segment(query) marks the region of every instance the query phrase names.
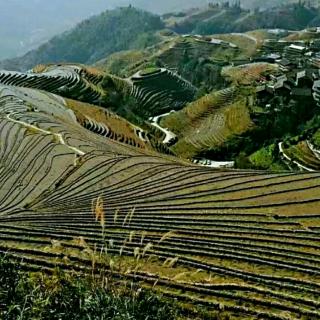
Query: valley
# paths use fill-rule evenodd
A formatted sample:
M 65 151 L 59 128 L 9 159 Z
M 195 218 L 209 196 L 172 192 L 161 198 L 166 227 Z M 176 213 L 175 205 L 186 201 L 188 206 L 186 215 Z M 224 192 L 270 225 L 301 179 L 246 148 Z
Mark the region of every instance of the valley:
M 135 292 L 151 292 L 175 305 L 180 314 L 177 319 L 268 319 L 273 320 L 320 319 L 320 125 L 320 28 L 309 23 L 316 20 L 317 7 L 300 3 L 287 5 L 292 12 L 302 12 L 303 16 L 291 14 L 288 22 L 299 21 L 293 29 L 275 24 L 251 24 L 252 14 L 238 5 L 209 5 L 207 9 L 158 16 L 129 7 L 106 12 L 65 35 L 55 39 L 23 58 L 0 63 L 3 68 L 0 72 L 0 256 L 7 258 L 29 275 L 89 275 L 94 283 L 99 278 Z M 114 26 L 112 33 L 107 32 L 98 39 L 86 31 L 88 26 L 93 30 L 97 25 Z M 0 316 L 12 320 L 18 314 L 5 308 L 0 293 Z M 256 13 L 260 21 L 271 12 L 281 12 L 283 6 Z M 222 19 L 230 23 L 230 29 L 222 32 L 214 27 Z M 129 21 L 133 22 L 131 35 L 125 35 Z M 85 40 L 79 45 L 78 37 L 85 33 Z M 66 52 L 61 43 L 68 43 L 71 49 Z M 143 43 L 131 45 L 138 37 Z M 76 56 L 81 47 L 83 57 Z M 234 28 L 233 23 L 244 27 Z

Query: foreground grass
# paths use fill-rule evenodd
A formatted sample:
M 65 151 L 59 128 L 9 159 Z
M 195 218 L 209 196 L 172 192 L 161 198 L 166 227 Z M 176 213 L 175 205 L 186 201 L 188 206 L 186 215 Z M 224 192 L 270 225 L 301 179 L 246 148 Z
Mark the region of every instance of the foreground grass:
M 57 272 L 51 276 L 40 273 L 31 273 L 23 272 L 18 265 L 5 258 L 1 258 L 0 263 L 0 318 L 8 320 L 29 319 L 46 319 L 50 320 L 77 319 L 111 319 L 122 320 L 139 319 L 167 320 L 180 319 L 181 314 L 175 303 L 166 300 L 160 296 L 141 289 L 133 284 L 123 283 L 103 277 L 95 278 Z
M 7 320 L 88 320 L 226 320 L 239 319 L 238 316 L 222 310 L 208 310 L 198 305 L 182 302 L 164 296 L 157 290 L 142 288 L 135 283 L 122 280 L 111 273 L 102 273 L 98 276 L 92 276 L 73 272 L 65 273 L 57 269 L 54 273 L 50 274 L 39 272 L 24 271 L 19 263 L 13 262 L 4 256 L 0 256 L 0 320 Z

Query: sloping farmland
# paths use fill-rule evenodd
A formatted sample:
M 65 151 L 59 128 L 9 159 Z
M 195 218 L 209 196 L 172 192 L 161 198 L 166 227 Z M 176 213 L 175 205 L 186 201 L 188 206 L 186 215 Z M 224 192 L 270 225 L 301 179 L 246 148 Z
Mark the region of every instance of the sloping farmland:
M 65 270 L 92 271 L 92 257 L 99 252 L 94 271 L 105 266 L 101 255 L 111 255 L 122 261 L 122 268 L 114 271 L 147 287 L 154 287 L 165 295 L 177 298 L 181 302 L 202 305 L 209 309 L 230 311 L 237 319 L 320 319 L 320 172 L 274 174 L 250 171 L 218 171 L 193 165 L 143 149 L 133 147 L 115 140 L 93 133 L 82 126 L 63 98 L 44 92 L 7 86 L 0 86 L 0 251 L 19 261 L 26 269 L 51 271 L 57 267 Z

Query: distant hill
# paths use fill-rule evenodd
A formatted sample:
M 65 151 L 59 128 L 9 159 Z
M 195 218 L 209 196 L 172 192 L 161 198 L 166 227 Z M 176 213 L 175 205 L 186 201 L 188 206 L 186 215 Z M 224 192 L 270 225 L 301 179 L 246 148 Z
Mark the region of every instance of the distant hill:
M 46 0 L 10 0 L 10 1 L 0 1 L 0 32 L 1 44 L 0 59 L 11 58 L 24 54 L 32 49 L 37 47 L 47 41 L 53 36 L 71 28 L 81 21 L 95 14 L 98 14 L 107 9 L 113 9 L 119 6 L 130 5 L 159 14 L 176 11 L 177 12 L 196 7 L 204 7 L 209 4 L 207 0 L 165 0 L 161 1 L 139 0 L 76 0 L 57 0 L 50 2 Z M 254 8 L 259 7 L 264 9 L 293 2 L 297 2 L 297 0 L 242 0 L 241 5 L 245 8 Z M 225 0 L 209 1 L 209 2 L 220 3 L 225 2 Z M 37 14 L 40 9 L 42 14 Z M 59 16 L 58 20 L 55 18 Z
M 62 0 L 49 1 L 45 0 L 12 0 L 8 1 L 0 1 L 0 30 L 1 44 L 0 59 L 12 57 L 23 54 L 32 49 L 37 47 L 48 40 L 53 36 L 71 28 L 82 20 L 88 17 L 120 4 L 120 1 L 88 0 L 70 0 L 66 1 Z M 37 13 L 41 10 L 41 14 Z
M 203 7 L 208 5 L 208 3 L 224 3 L 229 2 L 231 6 L 235 1 L 231 0 L 227 1 L 228 0 L 164 0 L 160 1 L 140 0 L 131 0 L 126 1 L 133 5 L 155 12 L 159 13 L 163 13 L 173 11 L 179 11 L 194 7 Z M 284 5 L 292 3 L 297 3 L 299 0 L 271 0 L 267 1 L 263 0 L 241 0 L 241 5 L 245 8 L 254 8 L 259 7 L 265 9 L 270 8 L 275 6 Z M 315 0 L 310 2 L 317 4 L 317 0 Z
M 148 11 L 160 14 L 172 11 L 179 11 L 194 7 L 202 7 L 207 5 L 207 0 L 165 0 L 161 1 L 139 0 L 89 0 L 70 0 L 66 1 L 62 0 L 49 1 L 45 0 L 10 0 L 8 1 L 0 1 L 0 32 L 1 44 L 0 59 L 11 58 L 22 55 L 31 50 L 48 41 L 51 37 L 71 28 L 81 21 L 93 15 L 98 14 L 108 9 L 112 9 L 116 7 L 130 4 Z M 254 5 L 257 0 L 250 0 L 243 3 L 245 6 L 253 2 Z M 37 14 L 40 9 L 41 14 Z M 277 5 L 279 0 L 275 1 Z M 59 19 L 55 18 L 59 15 Z M 35 15 L 38 18 L 34 19 Z
M 70 61 L 82 63 L 92 63 L 114 52 L 128 49 L 143 48 L 155 43 L 159 40 L 155 32 L 164 26 L 159 16 L 137 9 L 130 7 L 126 7 L 111 11 L 107 11 L 84 21 L 71 30 L 53 38 L 49 41 L 41 46 L 36 50 L 31 51 L 22 57 L 4 61 L 0 64 L 0 68 L 22 70 L 26 70 L 39 63 L 66 62 Z
M 212 4 L 206 7 L 201 7 L 202 1 L 199 1 L 199 7 L 191 10 L 165 14 L 162 17 L 130 6 L 107 11 L 101 14 L 85 20 L 69 31 L 55 37 L 35 50 L 29 52 L 20 58 L 12 59 L 0 62 L 0 68 L 24 71 L 40 63 L 73 62 L 91 64 L 116 52 L 134 49 L 143 49 L 161 41 L 158 31 L 165 28 L 180 34 L 209 34 L 243 32 L 258 29 L 268 29 L 279 28 L 297 30 L 318 25 L 320 18 L 320 10 L 309 4 L 302 3 L 288 4 L 264 10 L 245 9 L 236 4 Z M 145 2 L 136 0 L 136 4 L 161 12 L 161 6 L 156 7 L 151 5 L 147 6 Z M 177 2 L 173 1 L 167 8 L 173 8 Z M 186 4 L 181 7 L 181 11 L 188 6 Z M 187 2 L 190 7 L 195 2 Z
M 184 16 L 168 15 L 165 16 L 168 26 L 178 33 L 211 34 L 218 33 L 245 32 L 257 29 L 270 29 L 277 28 L 293 30 L 297 30 L 312 26 L 316 26 L 319 21 L 320 13 L 319 8 L 303 2 L 299 3 L 290 3 L 283 5 L 278 4 L 277 6 L 262 10 L 263 7 L 258 6 L 253 10 L 235 4 L 230 6 L 230 4 L 212 5 L 208 9 L 195 11 Z

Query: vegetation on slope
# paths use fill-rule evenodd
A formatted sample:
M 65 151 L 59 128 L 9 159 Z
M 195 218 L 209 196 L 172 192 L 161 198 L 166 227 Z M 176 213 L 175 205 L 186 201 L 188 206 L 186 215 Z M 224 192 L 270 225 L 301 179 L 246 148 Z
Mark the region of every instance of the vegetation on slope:
M 315 134 L 312 140 L 312 141 L 315 145 L 316 147 L 320 149 L 320 128 Z
M 144 60 L 146 53 L 147 50 L 128 50 L 126 51 L 117 52 L 111 55 L 106 58 L 99 61 L 95 64 L 96 67 L 102 70 L 115 75 L 120 76 L 129 76 L 125 73 L 125 69 L 129 66 L 134 64 L 138 61 Z
M 245 164 L 244 155 L 244 153 L 241 154 L 242 158 L 242 160 L 240 156 L 237 160 L 238 160 L 237 164 L 239 167 L 245 165 L 250 166 L 256 169 L 265 170 L 279 171 L 283 171 L 287 169 L 285 165 L 281 163 L 281 160 L 279 154 L 279 150 L 278 145 L 274 144 L 269 146 L 268 146 L 257 151 L 251 155 L 249 156 L 247 164 Z
M 79 320 L 89 319 L 94 320 L 108 319 L 112 320 L 144 320 L 149 318 L 155 320 L 176 320 L 181 312 L 173 301 L 166 300 L 152 292 L 143 290 L 133 283 L 125 283 L 115 279 L 109 274 L 101 273 L 100 277 L 95 277 L 73 273 L 68 274 L 61 272 L 57 269 L 53 274 L 35 273 L 23 271 L 20 263 L 14 263 L 4 256 L 0 256 L 0 318 L 6 320 L 30 319 L 53 320 L 66 320 L 70 319 Z
M 220 4 L 214 4 L 205 10 L 201 10 L 188 14 L 181 18 L 173 15 L 165 15 L 167 25 L 175 31 L 181 33 L 208 34 L 240 32 L 244 32 L 257 29 L 269 29 L 280 28 L 294 30 L 304 29 L 308 26 L 316 26 L 316 22 L 319 18 L 319 9 L 313 6 L 309 6 L 308 2 L 301 1 L 293 3 L 285 3 L 281 5 L 278 1 L 272 6 L 265 10 L 259 10 L 259 4 L 256 5 L 253 10 L 242 9 L 237 2 L 232 3 L 231 1 Z M 266 7 L 265 3 L 259 3 L 262 7 Z

